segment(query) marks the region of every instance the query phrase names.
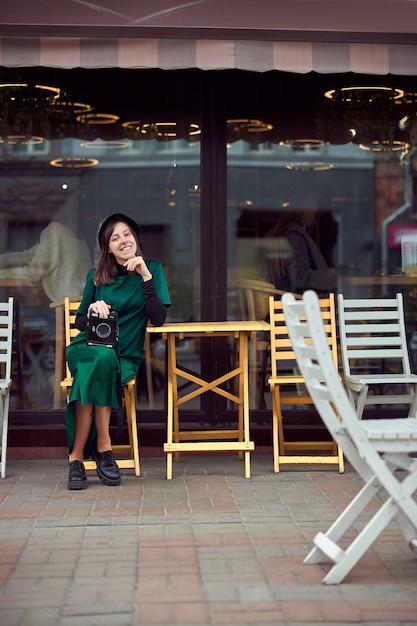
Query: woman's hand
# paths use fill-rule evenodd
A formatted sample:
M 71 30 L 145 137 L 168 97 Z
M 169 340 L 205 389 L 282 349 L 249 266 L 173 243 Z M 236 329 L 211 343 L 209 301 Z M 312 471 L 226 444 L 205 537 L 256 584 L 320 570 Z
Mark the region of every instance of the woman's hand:
M 102 299 L 90 304 L 88 308 L 88 316 L 90 316 L 91 312 L 97 313 L 99 317 L 104 318 L 108 318 L 110 310 L 111 310 L 111 305 L 106 304 Z
M 124 265 L 128 271 L 136 271 L 140 275 L 141 275 L 144 281 L 145 282 L 153 278 L 142 255 L 136 256 L 126 261 Z

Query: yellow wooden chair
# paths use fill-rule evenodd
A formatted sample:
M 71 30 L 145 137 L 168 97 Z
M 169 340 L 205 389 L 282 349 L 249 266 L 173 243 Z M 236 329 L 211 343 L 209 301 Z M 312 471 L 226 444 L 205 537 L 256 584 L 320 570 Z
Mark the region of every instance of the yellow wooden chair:
M 136 477 L 140 475 L 140 469 L 138 439 L 136 416 L 136 392 L 135 379 L 133 379 L 123 387 L 123 405 L 126 411 L 129 444 L 116 444 L 112 446 L 116 461 L 119 468 L 134 468 Z M 77 335 L 79 331 L 75 326 L 75 320 L 80 301 L 75 299 L 66 297 L 64 300 L 64 313 L 65 335 L 66 346 L 70 343 L 71 339 Z M 65 379 L 61 381 L 61 387 L 66 396 L 68 402 L 73 380 L 67 364 L 66 367 L 66 375 Z M 95 461 L 89 460 L 84 462 L 85 470 L 96 470 L 96 465 Z
M 238 299 L 241 319 L 254 321 L 266 319 L 269 311 L 269 298 L 271 295 L 276 296 L 281 296 L 286 292 L 276 289 L 273 284 L 263 280 L 247 278 L 242 278 L 238 280 Z M 268 333 L 259 333 L 255 341 L 251 341 L 250 348 L 250 405 L 252 409 L 266 409 L 265 394 L 269 389 L 266 383 L 266 378 L 268 369 L 269 347 L 270 338 Z
M 246 315 L 244 319 L 255 320 L 265 320 L 269 312 L 269 298 L 271 295 L 278 296 L 284 295 L 285 291 L 276 289 L 272 283 L 263 280 L 247 278 L 240 278 L 238 281 L 239 301 L 241 314 Z
M 315 405 L 305 386 L 303 376 L 299 372 L 285 322 L 281 301 L 269 297 L 270 327 L 271 375 L 268 380 L 272 396 L 273 426 L 273 447 L 274 471 L 279 472 L 280 464 L 314 464 L 337 465 L 341 474 L 344 470 L 343 450 L 332 441 L 286 441 L 284 435 L 282 405 Z M 321 313 L 328 341 L 336 369 L 338 366 L 338 352 L 335 313 L 335 304 L 334 293 L 327 298 L 319 299 Z

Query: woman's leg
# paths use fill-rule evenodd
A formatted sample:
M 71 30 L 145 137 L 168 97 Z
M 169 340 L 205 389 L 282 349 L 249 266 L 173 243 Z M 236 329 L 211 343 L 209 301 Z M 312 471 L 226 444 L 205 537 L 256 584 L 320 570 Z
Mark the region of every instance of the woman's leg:
M 84 465 L 84 448 L 88 438 L 92 424 L 92 416 L 93 404 L 82 405 L 78 399 L 75 403 L 74 432 L 74 443 L 69 458 L 69 475 L 67 488 L 70 490 L 79 490 L 88 488 L 87 478 Z
M 109 429 L 110 423 L 111 407 L 105 406 L 99 406 L 95 405 L 95 420 L 97 432 L 97 439 L 96 446 L 92 451 L 92 458 L 96 461 L 97 467 L 97 474 L 104 484 L 112 486 L 119 485 L 121 481 L 119 468 L 115 460 L 111 446 L 111 441 Z
M 76 460 L 83 461 L 84 459 L 84 448 L 88 438 L 91 429 L 93 417 L 92 413 L 93 409 L 93 404 L 82 405 L 78 399 L 75 403 L 75 421 L 74 444 L 70 456 L 70 461 Z
M 95 419 L 97 431 L 97 442 L 96 446 L 98 452 L 103 452 L 111 450 L 111 441 L 109 429 L 110 425 L 111 407 L 104 406 L 99 406 L 95 405 Z
M 84 450 L 91 428 L 93 418 L 92 414 L 93 404 L 83 405 L 77 399 L 75 414 L 75 433 L 73 449 L 70 456 L 70 460 L 84 460 Z M 109 429 L 110 423 L 111 407 L 95 406 L 95 420 L 97 431 L 97 449 L 100 453 L 111 449 L 111 441 Z

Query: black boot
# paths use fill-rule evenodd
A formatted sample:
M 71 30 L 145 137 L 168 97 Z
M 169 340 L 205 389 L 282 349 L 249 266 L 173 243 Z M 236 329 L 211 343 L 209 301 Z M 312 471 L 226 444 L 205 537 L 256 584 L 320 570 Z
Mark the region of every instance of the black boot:
M 68 490 L 79 490 L 86 489 L 88 486 L 87 478 L 84 465 L 80 460 L 74 460 L 69 462 L 69 473 L 68 482 L 67 486 Z
M 93 448 L 91 455 L 97 466 L 97 475 L 103 483 L 109 486 L 115 486 L 120 485 L 121 481 L 120 473 L 113 454 L 112 450 L 106 451 L 101 453 L 97 451 L 97 449 Z

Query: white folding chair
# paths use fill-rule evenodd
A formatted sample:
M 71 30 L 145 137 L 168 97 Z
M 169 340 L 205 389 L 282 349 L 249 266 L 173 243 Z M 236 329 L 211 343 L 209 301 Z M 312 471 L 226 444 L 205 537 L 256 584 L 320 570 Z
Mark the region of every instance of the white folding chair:
M 1 478 L 6 478 L 6 461 L 7 449 L 9 408 L 11 384 L 12 384 L 11 375 L 11 368 L 13 347 L 12 346 L 13 321 L 13 298 L 9 297 L 8 302 L 0 302 L 0 413 L 1 461 Z
M 341 358 L 345 384 L 352 403 L 356 408 L 358 418 L 362 417 L 365 406 L 370 405 L 404 404 L 409 406 L 409 416 L 416 416 L 417 406 L 417 396 L 416 392 L 417 376 L 411 372 L 406 336 L 402 293 L 397 293 L 395 298 L 367 299 L 346 299 L 342 294 L 338 294 L 338 309 Z
M 413 417 L 393 419 L 358 419 L 335 367 L 324 330 L 317 294 L 308 290 L 301 301 L 296 301 L 290 293 L 283 296 L 283 308 L 289 333 L 301 372 L 317 409 L 330 433 L 343 450 L 347 458 L 363 480 L 364 485 L 346 508 L 325 533 L 319 532 L 314 539 L 315 545 L 303 563 L 320 563 L 326 555 L 334 564 L 322 582 L 329 584 L 336 584 L 341 582 L 390 522 L 394 520 L 417 558 L 417 504 L 412 497 L 417 487 L 417 459 L 409 454 L 417 452 L 417 419 Z M 377 495 L 379 504 L 378 509 L 350 543 L 347 537 L 343 537 L 344 548 L 338 542 L 363 513 L 365 508 Z

